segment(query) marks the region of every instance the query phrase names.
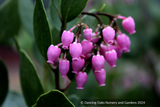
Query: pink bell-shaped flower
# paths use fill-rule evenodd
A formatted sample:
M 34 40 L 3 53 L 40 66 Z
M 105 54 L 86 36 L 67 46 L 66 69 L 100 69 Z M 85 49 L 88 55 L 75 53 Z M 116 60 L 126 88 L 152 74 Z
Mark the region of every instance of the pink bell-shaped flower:
M 53 66 L 57 66 L 57 65 L 59 62 L 59 57 L 53 62 Z
M 90 52 L 92 50 L 93 46 L 92 42 L 90 42 L 84 39 L 81 43 L 82 47 L 82 56 L 84 56 Z
M 78 59 L 82 53 L 82 45 L 79 43 L 74 42 L 73 44 L 70 44 L 69 50 L 71 57 L 72 55 L 72 60 L 78 60 Z
M 99 70 L 103 68 L 104 66 L 105 59 L 104 59 L 103 55 L 99 55 L 99 52 L 98 54 L 93 56 L 92 59 L 92 65 L 95 70 Z
M 72 32 L 64 30 L 62 34 L 62 36 L 61 40 L 63 45 L 62 48 L 64 49 L 68 49 L 68 46 L 72 43 L 74 36 L 74 34 Z
M 72 67 L 73 71 L 71 72 L 76 73 L 77 73 L 81 70 L 85 63 L 85 60 L 80 57 L 79 56 L 78 60 L 72 60 Z
M 100 69 L 102 70 L 99 70 L 99 72 L 94 72 L 95 78 L 96 80 L 99 84 L 99 86 L 105 86 L 106 75 L 106 71 L 104 69 Z
M 108 62 L 111 67 L 116 67 L 117 55 L 116 51 L 114 50 L 110 50 L 112 51 L 107 51 L 105 54 L 105 58 L 107 62 Z
M 94 43 L 98 42 L 99 38 L 97 37 L 93 37 L 99 34 L 93 33 L 92 32 L 92 37 L 91 41 L 94 45 Z
M 92 29 L 91 28 L 87 28 L 83 30 L 85 38 L 89 41 L 91 40 L 92 36 Z
M 125 30 L 131 34 L 135 33 L 136 32 L 135 29 L 135 24 L 134 19 L 130 16 L 126 18 L 122 21 L 122 26 L 123 26 Z
M 128 48 L 127 43 L 128 45 L 127 40 L 127 35 L 125 34 L 121 34 L 117 36 L 117 42 L 119 46 L 120 46 L 122 50 L 127 50 Z
M 100 54 L 104 56 L 106 51 L 109 51 L 110 47 L 111 46 L 106 46 L 105 44 L 101 43 L 100 46 Z
M 87 60 L 93 55 L 91 53 L 87 53 L 89 54 L 85 55 L 85 60 Z
M 113 49 L 116 51 L 118 59 L 119 57 L 120 59 L 123 53 L 123 51 L 120 46 L 116 45 L 115 47 L 115 45 L 111 45 L 110 47 L 111 51 Z
M 83 89 L 83 87 L 85 84 L 87 80 L 87 76 L 86 72 L 78 72 L 76 75 L 76 79 L 77 89 Z
M 104 41 L 109 44 L 112 44 L 114 42 L 115 32 L 115 31 L 112 27 L 108 26 L 109 27 L 106 27 L 102 30 Z
M 61 50 L 61 49 L 56 46 L 52 45 L 50 45 L 47 52 L 48 61 L 47 62 L 51 64 L 55 64 L 53 62 L 60 56 Z
M 64 77 L 65 77 L 69 70 L 70 64 L 70 62 L 66 59 L 60 59 L 59 64 L 59 70 L 63 78 Z
M 128 36 L 126 38 L 126 48 L 128 48 L 124 51 L 127 52 L 125 53 L 130 52 L 130 48 L 131 42 Z

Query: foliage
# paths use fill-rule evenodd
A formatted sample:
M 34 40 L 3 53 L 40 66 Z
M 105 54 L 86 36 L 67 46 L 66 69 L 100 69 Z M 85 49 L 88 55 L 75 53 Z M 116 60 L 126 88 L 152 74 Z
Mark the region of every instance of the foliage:
M 132 2 L 127 2 L 127 0 L 114 0 L 112 3 L 104 0 L 99 1 L 95 0 L 49 0 L 49 6 L 43 6 L 47 0 L 35 0 L 34 4 L 32 0 L 7 0 L 2 4 L 0 6 L 0 46 L 9 46 L 17 50 L 20 57 L 20 67 L 19 71 L 20 77 L 20 83 L 22 91 L 22 95 L 9 91 L 9 85 L 8 72 L 5 61 L 2 56 L 0 63 L 0 106 L 5 107 L 11 106 L 15 107 L 22 106 L 43 107 L 41 106 L 49 107 L 54 104 L 58 107 L 71 107 L 78 106 L 79 101 L 82 99 L 94 99 L 98 100 L 113 99 L 131 99 L 146 100 L 146 98 L 150 100 L 160 100 L 160 93 L 157 88 L 158 80 L 160 80 L 159 63 L 159 56 L 160 50 L 159 46 L 160 34 L 160 23 L 159 19 L 160 13 L 158 12 L 160 5 L 159 1 L 139 0 L 135 0 Z M 83 11 L 89 11 L 89 13 L 103 12 L 116 15 L 120 14 L 124 16 L 132 16 L 136 23 L 136 34 L 130 36 L 131 42 L 130 53 L 126 53 L 122 55 L 122 58 L 117 61 L 117 68 L 110 68 L 109 65 L 105 64 L 105 68 L 107 72 L 106 77 L 106 86 L 102 87 L 98 87 L 92 71 L 91 70 L 91 64 L 85 69 L 88 75 L 88 79 L 84 89 L 80 90 L 76 90 L 75 76 L 72 72 L 71 66 L 68 75 L 69 80 L 65 78 L 63 80 L 59 75 L 59 69 L 53 69 L 53 66 L 46 64 L 47 58 L 47 52 L 48 48 L 51 44 L 55 45 L 60 43 L 62 31 L 66 29 L 68 30 L 76 24 L 82 21 L 87 24 L 89 28 L 95 29 L 99 22 L 95 17 L 87 15 L 81 15 Z M 110 20 L 105 16 L 100 16 L 104 24 L 108 24 Z M 129 35 L 123 28 L 119 19 L 117 22 L 121 31 Z M 71 57 L 68 53 L 66 58 L 72 61 Z M 106 6 L 102 10 L 100 9 L 105 2 Z M 68 85 L 65 81 L 72 82 Z M 77 29 L 74 29 L 73 32 L 76 33 Z M 56 79 L 59 80 L 57 85 Z M 4 52 L 0 50 L 0 54 Z M 159 105 L 155 103 L 155 107 Z M 59 90 L 52 90 L 55 88 Z M 36 66 L 39 65 L 39 68 Z

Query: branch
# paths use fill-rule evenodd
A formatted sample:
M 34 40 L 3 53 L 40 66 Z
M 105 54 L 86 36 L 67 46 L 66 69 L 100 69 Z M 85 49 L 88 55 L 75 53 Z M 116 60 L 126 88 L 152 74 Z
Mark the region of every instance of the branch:
M 86 12 L 82 12 L 81 15 L 89 15 L 95 17 L 98 21 L 101 26 L 103 26 L 103 21 L 102 20 L 97 14 L 93 13 Z

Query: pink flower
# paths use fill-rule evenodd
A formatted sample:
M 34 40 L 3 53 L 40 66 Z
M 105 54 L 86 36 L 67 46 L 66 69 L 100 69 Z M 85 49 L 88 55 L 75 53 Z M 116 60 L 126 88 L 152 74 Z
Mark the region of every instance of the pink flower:
M 99 70 L 103 68 L 104 66 L 105 59 L 104 58 L 102 55 L 96 54 L 98 55 L 94 55 L 92 58 L 92 65 L 95 70 Z
M 123 26 L 125 30 L 131 34 L 132 34 L 136 32 L 135 29 L 135 24 L 134 20 L 130 15 L 129 17 L 123 20 L 122 23 Z
M 116 51 L 118 59 L 119 57 L 120 59 L 123 53 L 123 51 L 120 46 L 116 45 L 118 46 L 112 45 L 110 47 L 111 51 L 113 49 Z
M 56 61 L 56 59 L 60 56 L 61 50 L 61 49 L 56 46 L 52 45 L 50 45 L 47 52 L 48 61 L 47 62 L 51 64 L 55 64 L 52 62 Z
M 64 77 L 65 77 L 69 70 L 70 62 L 66 59 L 60 59 L 59 64 L 59 70 L 63 78 Z
M 78 60 L 78 59 L 82 53 L 82 45 L 79 43 L 74 42 L 73 44 L 70 44 L 69 50 L 71 57 L 72 55 L 72 60 Z
M 128 50 L 127 36 L 126 34 L 120 34 L 122 35 L 118 35 L 117 38 L 117 42 L 119 46 L 120 46 L 122 50 Z
M 59 57 L 53 62 L 53 66 L 57 66 L 57 65 L 59 62 Z
M 126 38 L 126 48 L 128 48 L 124 51 L 126 52 L 130 52 L 130 48 L 131 42 L 128 36 Z
M 84 72 L 78 72 L 76 75 L 77 90 L 78 89 L 83 89 L 83 87 L 85 84 L 87 80 L 87 74 Z
M 109 27 L 106 27 L 102 30 L 104 41 L 109 44 L 112 44 L 114 42 L 115 32 L 115 31 L 112 27 L 108 26 Z
M 85 60 L 79 57 L 77 60 L 72 60 L 72 67 L 73 71 L 71 72 L 76 73 L 77 73 L 81 70 L 85 63 Z
M 107 62 L 108 62 L 111 67 L 116 67 L 117 54 L 115 50 L 110 50 L 112 51 L 107 51 L 105 54 L 105 58 Z
M 93 46 L 92 42 L 90 42 L 84 39 L 81 43 L 82 47 L 82 56 L 84 56 L 90 52 L 92 50 Z
M 90 28 L 85 29 L 83 30 L 85 38 L 89 41 L 91 40 L 92 36 L 92 29 Z
M 104 56 L 106 51 L 109 51 L 110 47 L 111 46 L 106 46 L 105 44 L 101 43 L 100 46 L 100 54 Z
M 91 41 L 94 45 L 94 43 L 98 42 L 99 38 L 97 37 L 94 38 L 94 36 L 99 35 L 95 33 L 94 34 L 93 32 Z
M 99 86 L 105 86 L 106 75 L 106 71 L 104 69 L 100 69 L 102 70 L 99 70 L 99 72 L 94 72 L 95 78 L 96 80 L 99 84 Z
M 68 49 L 68 46 L 72 43 L 74 36 L 74 34 L 72 32 L 64 30 L 62 34 L 62 36 L 61 40 L 63 45 L 62 48 L 67 49 Z
M 89 53 L 86 55 L 85 56 L 85 60 L 87 60 L 93 55 Z

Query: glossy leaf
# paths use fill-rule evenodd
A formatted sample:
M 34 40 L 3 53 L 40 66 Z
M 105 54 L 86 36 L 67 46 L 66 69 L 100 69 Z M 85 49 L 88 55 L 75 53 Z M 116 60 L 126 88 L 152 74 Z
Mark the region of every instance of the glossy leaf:
M 15 35 L 17 35 L 20 27 L 20 20 L 18 10 L 18 0 L 8 0 L 4 2 L 0 7 L 0 43 L 3 42 L 7 41 L 7 40 Z
M 65 22 L 68 22 L 74 19 L 79 15 L 80 15 L 80 14 L 84 9 L 87 4 L 88 0 L 61 0 L 61 13 L 62 17 Z
M 57 90 L 52 90 L 47 93 L 42 94 L 38 99 L 37 98 L 36 104 L 35 104 L 31 107 L 75 107 L 68 99 L 63 93 Z
M 36 100 L 40 95 L 44 93 L 39 77 L 38 78 L 37 72 L 32 62 L 27 54 L 22 50 L 20 50 L 20 79 L 22 91 L 26 102 L 28 106 L 32 106 L 35 102 Z
M 54 2 L 52 2 L 57 0 L 52 0 L 51 2 L 50 0 L 49 7 L 49 12 L 51 20 L 52 25 L 57 29 L 60 31 L 61 27 L 61 22 L 59 18 L 58 13 L 54 5 Z
M 1 106 L 6 97 L 6 96 L 8 92 L 8 86 L 9 88 L 8 84 L 9 86 L 8 77 L 8 73 L 7 69 L 5 65 L 0 58 L 0 106 Z
M 28 33 L 32 36 L 34 35 L 33 32 L 33 14 L 34 8 L 33 4 L 31 0 L 19 0 L 19 11 L 20 17 L 22 24 Z
M 34 30 L 35 40 L 39 50 L 40 50 L 41 53 L 44 58 L 47 59 L 47 52 L 48 48 L 52 43 L 52 38 L 50 29 L 48 21 L 44 7 L 42 0 L 36 0 L 34 11 L 34 21 L 33 19 Z

